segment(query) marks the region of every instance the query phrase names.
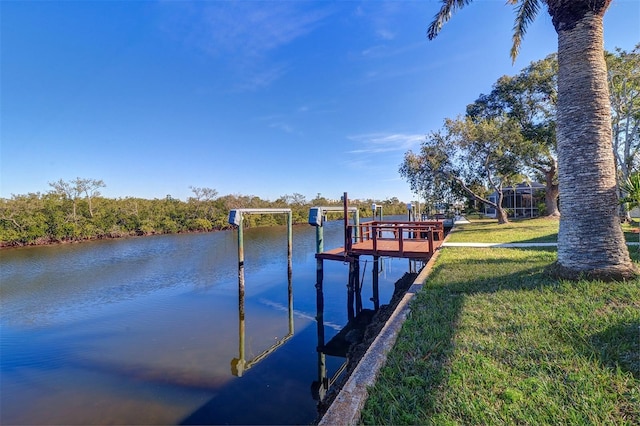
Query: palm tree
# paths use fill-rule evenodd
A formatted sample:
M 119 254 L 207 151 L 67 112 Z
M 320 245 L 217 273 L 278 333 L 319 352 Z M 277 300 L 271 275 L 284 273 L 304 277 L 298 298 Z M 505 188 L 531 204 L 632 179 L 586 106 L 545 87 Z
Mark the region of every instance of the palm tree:
M 558 74 L 557 141 L 561 215 L 558 239 L 558 259 L 555 270 L 558 276 L 572 279 L 580 277 L 611 279 L 624 279 L 638 276 L 638 271 L 631 261 L 617 214 L 616 175 L 612 146 L 610 104 L 603 41 L 603 16 L 612 0 L 507 0 L 517 8 L 511 56 L 515 61 L 523 37 L 529 24 L 534 20 L 541 6 L 546 4 L 558 37 Z M 442 5 L 428 29 L 428 38 L 433 40 L 454 12 L 469 4 L 473 0 L 442 0 Z

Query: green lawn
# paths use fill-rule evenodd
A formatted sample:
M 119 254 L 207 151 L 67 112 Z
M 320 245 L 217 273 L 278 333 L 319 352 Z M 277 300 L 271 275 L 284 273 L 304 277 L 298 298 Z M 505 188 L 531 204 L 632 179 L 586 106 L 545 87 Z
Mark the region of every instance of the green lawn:
M 464 224 L 456 225 L 455 231 L 450 234 L 448 242 L 471 242 L 494 243 L 527 242 L 556 242 L 557 238 L 559 223 L 557 219 L 536 218 L 512 221 L 507 224 L 499 225 L 495 219 L 473 219 L 470 224 Z M 622 228 L 625 234 L 626 240 L 630 242 L 638 242 L 639 237 L 637 233 L 632 233 L 632 227 L 628 224 L 623 224 Z
M 552 279 L 543 272 L 555 259 L 555 249 L 444 248 L 429 278 L 412 303 L 410 313 L 362 412 L 361 421 L 365 424 L 467 425 L 506 424 L 640 424 L 640 279 L 627 282 L 566 282 Z M 545 241 L 557 232 L 557 225 L 543 219 L 511 224 L 517 229 L 517 240 L 506 231 L 502 236 L 510 241 Z M 473 235 L 457 241 L 492 241 L 486 232 L 495 232 L 492 223 L 482 222 L 465 226 L 459 237 Z M 638 262 L 638 253 L 632 249 L 634 261 Z M 535 230 L 531 223 L 540 223 L 540 229 Z

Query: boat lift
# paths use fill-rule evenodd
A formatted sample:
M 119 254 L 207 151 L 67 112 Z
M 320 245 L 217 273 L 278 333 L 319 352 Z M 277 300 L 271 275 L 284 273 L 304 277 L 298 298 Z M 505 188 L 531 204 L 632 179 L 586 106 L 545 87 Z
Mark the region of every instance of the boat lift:
M 293 311 L 292 272 L 292 210 L 289 208 L 266 208 L 262 209 L 252 208 L 232 209 L 229 214 L 228 223 L 238 229 L 238 280 L 239 302 L 239 358 L 234 358 L 231 362 L 231 372 L 236 376 L 241 377 L 244 372 L 276 350 L 285 343 L 292 337 L 294 332 Z M 289 327 L 288 334 L 273 345 L 251 360 L 246 361 L 245 352 L 245 311 L 244 307 L 245 295 L 244 254 L 244 241 L 243 220 L 245 214 L 287 214 L 287 242 L 288 280 L 288 315 Z

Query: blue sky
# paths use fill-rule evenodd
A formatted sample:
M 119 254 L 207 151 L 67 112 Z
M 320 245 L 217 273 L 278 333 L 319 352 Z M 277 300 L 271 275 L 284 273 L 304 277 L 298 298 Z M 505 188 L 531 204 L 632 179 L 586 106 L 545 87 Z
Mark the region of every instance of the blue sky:
M 301 193 L 311 200 L 317 193 L 336 199 L 346 190 L 351 198 L 416 199 L 397 171 L 406 150 L 417 149 L 427 133 L 440 127 L 445 117 L 455 117 L 502 75 L 513 74 L 556 50 L 556 35 L 545 9 L 528 31 L 515 65 L 509 57 L 514 10 L 502 0 L 477 0 L 454 16 L 434 41 L 426 40 L 426 29 L 440 6 L 437 1 L 244 1 L 240 2 L 214 1 L 183 2 L 171 1 L 0 1 L 1 85 L 0 137 L 1 141 L 0 197 L 50 190 L 49 182 L 82 178 L 103 179 L 107 186 L 101 190 L 106 197 L 181 198 L 192 196 L 189 186 L 214 188 L 221 194 L 253 195 L 272 200 L 286 194 Z M 605 48 L 631 50 L 640 40 L 640 1 L 614 0 L 605 18 Z

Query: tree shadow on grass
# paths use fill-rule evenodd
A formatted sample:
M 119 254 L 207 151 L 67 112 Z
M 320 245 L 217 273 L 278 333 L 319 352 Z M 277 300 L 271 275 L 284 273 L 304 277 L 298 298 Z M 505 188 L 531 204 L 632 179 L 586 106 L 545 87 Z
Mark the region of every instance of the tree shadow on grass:
M 542 275 L 539 268 L 532 267 L 515 273 L 483 278 L 475 276 L 448 283 L 427 283 L 417 294 L 411 305 L 411 311 L 379 377 L 369 394 L 369 398 L 361 415 L 361 422 L 365 424 L 422 424 L 438 412 L 439 398 L 442 388 L 450 376 L 450 364 L 455 348 L 454 337 L 458 329 L 460 316 L 468 296 L 479 293 L 493 293 L 504 290 L 526 289 L 532 286 L 531 281 L 525 278 L 535 274 Z M 488 259 L 477 261 L 510 269 L 519 262 L 510 259 Z M 466 261 L 449 262 L 435 266 L 430 276 L 437 277 L 445 268 L 461 268 Z
M 599 333 L 591 335 L 588 341 L 588 345 L 582 349 L 596 355 L 604 366 L 615 369 L 619 368 L 624 372 L 630 372 L 636 380 L 640 380 L 640 321 L 621 321 L 611 326 Z
M 534 231 L 537 229 L 534 225 L 530 227 L 522 227 L 515 231 L 513 237 L 509 238 L 501 238 L 504 240 L 499 243 L 542 243 L 557 242 L 558 234 L 557 232 L 537 237 L 529 238 L 519 238 L 517 234 L 525 234 L 529 231 Z M 464 231 L 465 241 L 476 242 L 496 242 L 498 241 L 487 240 L 487 229 L 479 228 L 474 227 L 473 229 L 465 229 Z

